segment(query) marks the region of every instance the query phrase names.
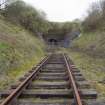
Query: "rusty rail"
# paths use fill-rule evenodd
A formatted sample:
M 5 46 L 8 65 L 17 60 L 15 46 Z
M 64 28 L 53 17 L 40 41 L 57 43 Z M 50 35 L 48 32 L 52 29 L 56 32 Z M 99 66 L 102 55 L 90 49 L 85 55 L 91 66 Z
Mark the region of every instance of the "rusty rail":
M 51 56 L 49 56 L 45 57 L 41 62 L 40 65 L 35 68 L 34 72 L 31 73 L 19 86 L 6 98 L 0 105 L 10 105 L 15 102 L 18 97 L 27 86 L 28 84 L 29 86 L 29 84 L 40 70 L 40 69 L 46 62 L 50 57 Z
M 63 54 L 65 62 L 68 72 L 69 76 L 69 80 L 71 84 L 74 94 L 76 102 L 77 105 L 83 105 L 83 104 L 80 97 L 77 86 L 76 85 L 75 81 L 73 77 L 71 69 L 66 56 L 64 55 L 66 54 Z

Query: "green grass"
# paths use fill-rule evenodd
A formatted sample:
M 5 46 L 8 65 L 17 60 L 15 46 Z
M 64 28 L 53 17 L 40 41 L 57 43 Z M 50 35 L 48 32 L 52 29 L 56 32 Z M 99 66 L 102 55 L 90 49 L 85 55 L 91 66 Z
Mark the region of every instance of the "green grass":
M 84 53 L 79 52 L 75 52 L 71 50 L 69 50 L 68 53 L 73 61 L 74 61 L 75 65 L 79 68 L 85 77 L 90 83 L 93 88 L 97 90 L 98 94 L 98 98 L 99 100 L 101 99 L 105 99 L 105 84 L 99 83 L 99 81 L 103 81 L 101 80 L 105 79 L 105 58 L 101 59 L 103 58 L 95 58 L 88 55 Z
M 0 42 L 0 49 L 5 49 L 9 47 L 7 44 Z
M 0 90 L 6 89 L 8 87 L 12 84 L 15 83 L 18 79 L 19 78 L 34 66 L 44 57 L 45 53 L 44 49 L 45 47 L 44 43 L 36 37 L 37 36 L 27 31 L 21 27 L 19 26 L 14 25 L 7 21 L 2 18 L 4 17 L 0 17 Z
M 105 56 L 105 32 L 103 31 L 98 31 L 94 32 L 82 33 L 80 37 L 73 41 L 72 46 L 72 48 L 76 50 L 84 52 L 82 51 L 87 51 L 84 53 L 88 53 L 93 55 L 91 56 L 95 55 L 98 56 L 102 56 L 100 57 Z

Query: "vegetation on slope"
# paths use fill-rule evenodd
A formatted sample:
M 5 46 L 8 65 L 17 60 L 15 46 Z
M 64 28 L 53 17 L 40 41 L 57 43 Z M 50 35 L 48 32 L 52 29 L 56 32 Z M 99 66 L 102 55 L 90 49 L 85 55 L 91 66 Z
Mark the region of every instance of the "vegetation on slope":
M 8 87 L 11 83 L 15 83 L 16 80 L 20 77 L 28 70 L 32 68 L 35 64 L 39 62 L 44 55 L 45 54 L 44 47 L 44 43 L 33 35 L 33 34 L 27 31 L 20 26 L 19 27 L 10 23 L 7 21 L 5 21 L 1 16 L 0 19 L 0 89 L 2 89 Z
M 103 31 L 98 31 L 94 32 L 82 33 L 81 36 L 74 40 L 72 44 L 72 48 L 77 51 L 81 51 L 87 53 L 87 54 L 91 54 L 93 56 L 101 57 L 105 56 L 105 32 Z
M 81 37 L 77 38 L 73 43 L 73 46 L 72 47 L 76 49 L 81 51 L 90 52 L 92 54 L 93 52 L 93 54 L 102 56 L 105 55 L 105 30 L 104 26 L 105 28 L 105 0 L 103 0 L 101 1 L 92 3 L 92 4 L 89 9 L 88 12 L 87 16 L 81 24 L 81 28 L 82 32 Z
M 34 33 L 44 33 L 48 31 L 50 27 L 51 27 L 49 22 L 48 22 L 46 18 L 46 14 L 43 11 L 39 10 L 38 10 L 30 5 L 29 5 L 23 1 L 21 0 L 7 0 L 6 4 L 5 2 L 4 9 L 3 7 L 0 11 L 1 13 L 5 18 L 6 19 L 9 21 L 10 21 L 15 24 L 19 24 L 25 28 L 26 29 Z
M 101 0 L 103 1 L 95 2 L 90 6 L 90 7 L 88 11 L 88 14 L 84 21 L 81 24 L 82 29 L 81 27 L 82 32 L 80 37 L 75 40 L 74 41 L 72 45 L 72 48 L 78 51 L 80 51 L 91 54 L 92 56 L 96 56 L 94 55 L 102 57 L 105 56 L 105 27 L 104 29 L 105 25 L 105 0 Z
M 98 93 L 98 99 L 100 100 L 104 100 L 105 102 L 105 83 L 104 85 L 105 81 L 104 82 L 105 78 L 105 65 L 104 61 L 105 63 L 105 58 L 93 57 L 84 53 L 80 52 L 76 52 L 76 51 L 69 50 L 68 53 L 69 54 L 71 59 L 72 59 L 79 70 L 83 73 L 84 77 L 88 80 L 90 84 L 93 89 L 97 89 L 96 90 Z

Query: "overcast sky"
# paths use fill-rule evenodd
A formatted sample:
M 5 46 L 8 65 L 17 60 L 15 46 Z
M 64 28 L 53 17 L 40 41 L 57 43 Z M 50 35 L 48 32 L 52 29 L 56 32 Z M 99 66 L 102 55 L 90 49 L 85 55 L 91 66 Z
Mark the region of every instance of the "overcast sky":
M 61 22 L 66 21 L 71 21 L 78 18 L 83 18 L 86 14 L 86 12 L 89 7 L 91 3 L 95 1 L 97 2 L 100 0 L 23 0 L 26 2 L 32 5 L 38 9 L 40 9 L 44 11 L 47 15 L 47 18 L 51 21 L 57 21 Z

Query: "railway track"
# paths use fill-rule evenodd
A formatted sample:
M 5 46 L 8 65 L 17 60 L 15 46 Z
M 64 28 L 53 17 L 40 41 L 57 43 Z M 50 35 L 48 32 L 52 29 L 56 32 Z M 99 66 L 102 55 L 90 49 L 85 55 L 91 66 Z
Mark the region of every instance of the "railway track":
M 90 100 L 95 100 L 97 96 L 97 93 L 92 89 L 91 89 L 89 84 L 85 79 L 81 73 L 75 66 L 73 63 L 66 54 L 51 54 L 43 59 L 37 66 L 32 68 L 32 70 L 31 70 L 21 78 L 19 79 L 19 83 L 11 86 L 12 87 L 8 90 L 0 93 L 1 94 L 1 98 L 3 99 L 0 105 L 92 105 Z

